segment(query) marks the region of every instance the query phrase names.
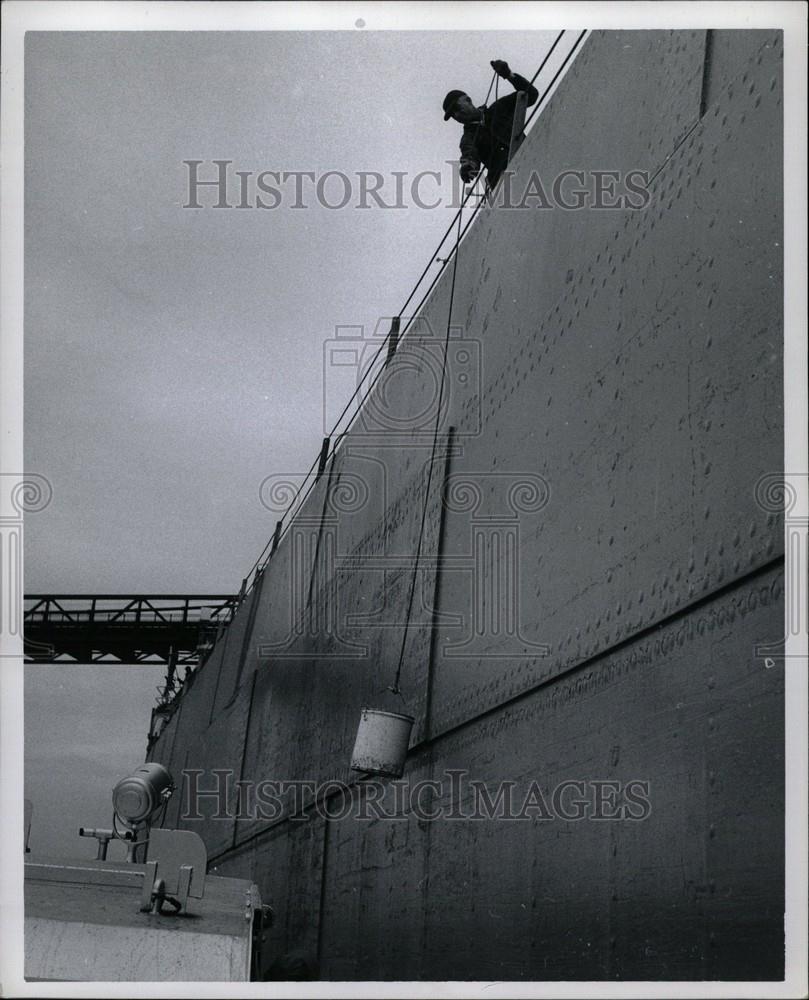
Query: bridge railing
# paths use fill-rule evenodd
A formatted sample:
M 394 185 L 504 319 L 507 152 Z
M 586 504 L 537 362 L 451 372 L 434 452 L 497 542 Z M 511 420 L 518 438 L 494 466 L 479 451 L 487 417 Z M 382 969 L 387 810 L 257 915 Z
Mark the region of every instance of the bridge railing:
M 93 624 L 176 624 L 209 622 L 214 625 L 227 624 L 231 618 L 238 599 L 233 595 L 81 595 L 29 594 L 24 598 L 24 622 L 30 625 L 68 625 L 85 626 Z

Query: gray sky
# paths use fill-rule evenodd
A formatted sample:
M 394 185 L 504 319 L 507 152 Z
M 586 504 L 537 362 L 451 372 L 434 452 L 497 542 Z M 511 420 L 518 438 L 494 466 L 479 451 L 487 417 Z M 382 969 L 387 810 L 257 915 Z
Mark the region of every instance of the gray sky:
M 112 790 L 115 783 L 143 761 L 151 708 L 162 671 L 154 666 L 67 665 L 26 667 L 25 702 L 25 792 L 34 804 L 30 841 L 32 853 L 80 858 L 95 858 L 97 841 L 78 837 L 79 826 L 110 828 L 112 816 Z M 123 845 L 114 845 L 109 856 L 124 856 Z
M 234 592 L 273 529 L 274 517 L 259 502 L 259 484 L 270 473 L 306 471 L 323 435 L 323 354 L 336 325 L 364 325 L 367 331 L 399 309 L 451 218 L 450 208 L 419 209 L 406 194 L 406 210 L 376 208 L 328 210 L 307 195 L 309 207 L 237 210 L 187 210 L 187 158 L 204 160 L 200 176 L 213 177 L 212 159 L 231 159 L 233 171 L 378 171 L 386 177 L 383 198 L 393 198 L 391 171 L 443 171 L 443 190 L 449 200 L 449 159 L 457 158 L 460 125 L 442 120 L 441 101 L 448 88 L 460 87 L 481 104 L 491 79 L 490 59 L 501 58 L 530 79 L 556 34 L 547 32 L 353 32 L 27 33 L 26 50 L 25 467 L 50 479 L 54 498 L 47 509 L 26 519 L 26 592 Z M 26 673 L 27 788 L 40 818 L 57 806 L 71 832 L 66 839 L 51 822 L 40 849 L 77 851 L 73 826 L 107 822 L 112 771 L 141 763 L 158 669 L 36 667 Z M 329 386 L 345 400 L 351 386 L 332 377 Z M 542 77 L 549 79 L 568 47 L 564 43 Z M 200 202 L 212 205 L 215 192 L 203 189 Z M 435 188 L 425 181 L 424 198 L 433 199 Z M 53 785 L 64 774 L 64 793 Z M 338 200 L 337 184 L 326 195 Z

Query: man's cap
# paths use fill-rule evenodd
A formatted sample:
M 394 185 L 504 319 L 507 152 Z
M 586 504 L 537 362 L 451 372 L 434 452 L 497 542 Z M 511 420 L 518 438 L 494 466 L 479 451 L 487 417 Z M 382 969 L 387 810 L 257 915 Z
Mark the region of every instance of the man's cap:
M 446 122 L 451 116 L 452 110 L 459 97 L 466 96 L 464 91 L 459 90 L 450 90 L 447 94 L 443 101 L 444 119 Z

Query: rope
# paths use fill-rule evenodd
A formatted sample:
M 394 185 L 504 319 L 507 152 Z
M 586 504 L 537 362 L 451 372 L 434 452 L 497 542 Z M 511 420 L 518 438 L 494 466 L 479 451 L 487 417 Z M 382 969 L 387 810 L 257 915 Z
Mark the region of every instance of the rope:
M 281 518 L 281 522 L 284 520 L 296 501 L 302 490 L 305 483 L 319 462 L 319 454 L 313 462 Z M 272 544 L 274 536 L 271 537 L 246 575 L 245 579 L 250 578 L 261 564 L 263 558 Z
M 399 685 L 404 659 L 418 572 L 418 567 L 422 546 L 432 478 L 441 417 L 441 410 L 443 399 L 451 325 L 460 244 L 462 236 L 461 223 L 461 212 L 458 212 L 458 228 L 454 250 L 453 269 L 445 338 L 435 427 L 420 525 L 402 641 L 394 682 L 390 690 L 395 694 L 402 694 Z
M 431 257 L 414 286 L 404 304 L 399 311 L 398 315 L 402 316 L 432 264 L 435 260 L 440 250 L 456 223 L 458 216 L 457 214 L 450 223 Z M 487 106 L 492 87 L 495 83 L 497 76 L 496 72 L 493 72 L 492 76 L 486 96 L 484 100 L 484 107 Z M 475 186 L 473 182 L 463 199 L 459 210 L 459 214 L 472 194 Z
M 457 241 L 450 252 L 450 256 L 445 259 L 440 270 L 436 274 L 427 290 L 412 314 L 404 328 L 399 334 L 400 340 L 410 327 L 437 283 L 443 274 L 447 265 L 457 252 Z M 481 206 L 482 201 L 474 206 L 472 214 L 461 232 L 461 240 L 465 236 Z M 375 385 L 375 380 L 369 386 L 367 391 L 358 404 L 358 412 Z M 341 439 L 350 429 L 350 424 L 340 436 Z M 460 227 L 460 212 L 453 221 L 457 220 Z M 462 204 L 466 204 L 467 197 Z M 472 188 L 469 193 L 471 196 Z
M 486 97 L 484 100 L 484 107 L 488 104 L 488 100 L 492 89 L 492 85 L 495 85 L 495 93 L 497 93 L 496 88 L 496 80 L 497 76 L 496 72 L 497 71 L 493 72 L 493 76 L 488 89 Z
M 525 129 L 541 107 L 549 92 L 569 61 L 587 32 L 586 28 L 580 34 L 576 41 L 557 70 L 552 79 L 537 102 L 531 114 L 527 119 L 524 126 Z
M 456 220 L 459 220 L 464 206 L 471 196 L 474 190 L 474 182 L 469 190 L 465 195 L 463 199 L 460 207 L 423 271 L 404 304 L 400 309 L 397 315 L 401 317 L 404 313 L 427 272 L 432 265 L 447 238 L 455 224 Z M 335 422 L 329 435 L 331 437 L 334 431 L 348 411 L 352 403 L 356 398 L 362 387 L 364 378 L 359 381 L 357 386 Z M 370 361 L 365 373 L 372 371 L 374 365 L 384 349 L 387 348 L 388 336 L 382 342 Z M 409 322 L 404 330 L 400 331 L 399 335 L 400 339 L 410 324 Z M 318 460 L 316 459 L 306 476 L 310 474 Z M 368 388 L 368 393 L 373 388 L 374 380 Z M 359 407 L 367 396 L 367 391 L 366 394 L 360 402 Z M 290 507 L 297 497 L 297 493 L 291 502 Z M 445 261 L 439 273 L 439 277 L 446 262 Z M 417 313 L 420 306 L 416 308 Z M 378 372 L 376 378 L 380 377 Z M 491 92 L 491 84 L 489 90 Z
M 409 304 L 437 256 L 448 236 L 454 227 L 458 217 L 456 213 L 429 261 L 398 314 L 400 317 L 404 314 Z M 461 208 L 465 205 L 467 200 L 471 197 L 475 185 L 472 185 L 462 201 Z
M 445 260 L 414 312 L 414 316 L 418 313 L 438 281 L 450 259 L 454 261 L 452 290 L 454 294 L 455 269 L 459 244 L 468 230 L 483 202 L 479 200 L 468 222 L 461 232 L 461 216 L 466 203 L 473 194 L 483 174 L 482 169 L 462 200 L 460 208 L 447 229 L 398 314 L 402 317 L 457 221 L 459 233 L 450 256 Z M 319 454 L 314 460 L 280 520 L 286 521 L 299 499 L 302 506 L 318 479 L 312 481 L 304 494 L 303 489 L 321 459 Z M 585 35 L 586 29 L 579 36 L 525 122 L 525 128 L 537 113 L 546 97 Z M 363 375 L 328 435 L 330 439 L 361 391 L 365 379 Z M 531 80 L 532 85 L 539 76 L 565 32 L 561 30 L 557 36 Z M 260 565 L 273 541 L 271 537 L 245 577 L 249 579 Z M 383 350 L 388 346 L 389 334 L 381 343 L 366 371 L 366 375 L 372 371 Z M 494 71 L 484 103 L 486 107 L 494 85 L 497 98 L 498 75 Z M 376 374 L 358 405 L 358 412 L 382 372 L 381 368 Z M 399 334 L 401 339 L 412 323 L 413 316 Z M 279 536 L 279 542 L 289 528 L 289 522 Z M 338 443 L 334 443 L 330 455 L 334 454 Z M 340 435 L 341 439 L 348 431 L 350 425 Z
M 481 171 L 462 201 L 461 207 L 451 223 L 441 242 L 436 249 L 428 265 L 399 314 L 403 314 L 406 308 L 449 233 L 457 221 L 459 225 L 463 208 L 474 192 L 477 181 L 482 175 Z M 406 325 L 399 333 L 400 340 L 407 331 L 442 275 L 447 265 L 457 251 L 457 241 L 451 250 L 449 256 L 442 264 Z M 316 484 L 317 479 L 313 479 L 305 493 L 301 496 L 303 486 L 319 461 L 319 455 L 310 467 L 281 520 L 285 520 L 292 510 L 295 503 L 301 497 L 299 506 L 303 505 Z M 334 425 L 329 436 L 333 438 L 336 429 L 361 390 L 365 379 L 361 379 Z M 380 369 L 357 404 L 357 413 L 374 387 L 381 373 Z M 461 232 L 461 240 L 465 236 L 483 202 L 479 202 L 474 207 L 472 214 Z M 366 372 L 372 372 L 375 363 L 388 342 L 386 337 L 371 360 Z M 329 456 L 334 455 L 340 440 L 350 431 L 350 423 L 332 446 Z M 252 574 L 272 542 L 271 537 L 258 560 L 247 574 L 248 579 Z M 289 523 L 279 536 L 279 544 L 289 527 Z
M 565 28 L 559 32 L 559 33 L 552 45 L 546 54 L 540 66 L 531 79 L 529 83 L 533 84 L 544 68 L 548 60 L 562 37 L 565 33 Z

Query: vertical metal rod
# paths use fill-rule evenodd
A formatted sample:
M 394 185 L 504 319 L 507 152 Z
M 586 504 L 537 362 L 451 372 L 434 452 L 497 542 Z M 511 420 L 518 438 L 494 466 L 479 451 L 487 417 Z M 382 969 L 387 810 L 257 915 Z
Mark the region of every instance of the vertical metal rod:
M 239 772 L 239 782 L 245 781 L 245 765 L 250 735 L 251 722 L 253 718 L 253 707 L 257 676 L 257 671 L 254 671 L 252 675 L 250 693 L 246 718 L 246 729 L 242 743 L 242 748 Z M 240 816 L 238 811 L 233 826 L 233 834 L 231 844 L 231 848 L 235 849 L 238 843 L 239 821 Z M 234 687 L 234 691 L 238 690 L 238 684 Z M 237 801 L 237 805 L 241 805 L 241 803 Z M 243 787 L 240 783 L 239 788 Z
M 327 463 L 330 444 L 330 437 L 326 436 L 323 440 L 317 469 L 316 478 L 320 477 L 324 471 Z
M 178 658 L 178 652 L 175 646 L 171 645 L 169 649 L 168 662 L 164 693 L 164 700 L 167 700 L 169 695 L 173 688 Z
M 432 705 L 436 651 L 439 630 L 438 625 L 440 613 L 440 591 L 442 580 L 442 567 L 445 533 L 446 511 L 446 495 L 450 472 L 453 447 L 456 430 L 455 426 L 449 426 L 447 438 L 447 448 L 440 491 L 439 524 L 436 545 L 436 565 L 433 598 L 433 609 L 428 650 L 426 691 L 425 700 L 424 731 L 421 739 L 431 739 Z
M 514 112 L 508 158 L 509 163 L 522 143 L 523 138 L 522 133 L 525 125 L 526 113 L 526 96 L 524 92 L 518 92 Z
M 388 350 L 385 365 L 389 364 L 397 350 L 398 344 L 401 317 L 397 316 L 392 319 L 391 329 L 388 338 Z
M 232 692 L 224 708 L 229 708 L 234 702 L 239 691 L 244 666 L 251 641 L 264 581 L 264 574 L 262 574 L 258 582 L 258 586 L 253 589 L 246 627 L 240 650 L 236 675 Z M 219 679 L 217 676 L 217 684 L 216 691 L 218 692 Z M 214 698 L 212 713 L 216 699 Z
M 705 40 L 703 70 L 701 86 L 701 92 L 699 118 L 703 118 L 707 109 L 709 76 L 710 74 L 713 43 L 713 30 L 707 29 L 705 35 Z
M 327 894 L 327 859 L 329 847 L 329 840 L 330 820 L 324 816 L 324 827 L 322 853 L 320 894 L 319 899 L 317 933 L 317 952 L 318 976 L 322 975 L 323 971 L 322 967 L 324 952 L 323 934 L 324 930 L 324 910 Z

